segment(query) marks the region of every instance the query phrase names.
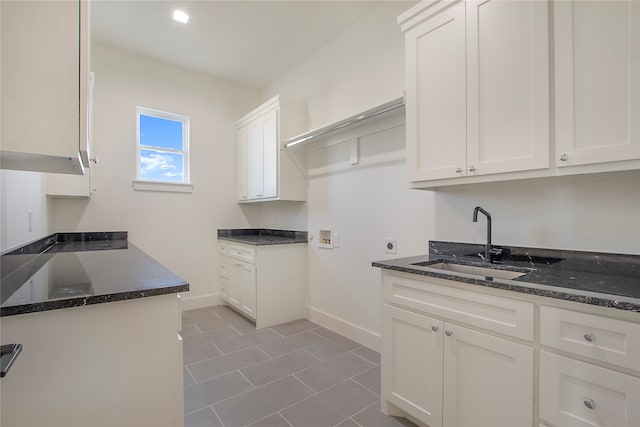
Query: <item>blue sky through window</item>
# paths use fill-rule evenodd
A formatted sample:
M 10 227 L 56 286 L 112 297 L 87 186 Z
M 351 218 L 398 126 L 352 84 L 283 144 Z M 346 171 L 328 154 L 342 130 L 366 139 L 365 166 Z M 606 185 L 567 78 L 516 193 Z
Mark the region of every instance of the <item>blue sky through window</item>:
M 185 151 L 187 142 L 183 140 L 183 126 L 189 125 L 179 120 L 172 120 L 168 118 L 151 116 L 139 113 L 139 174 L 138 179 L 181 183 L 185 181 Z

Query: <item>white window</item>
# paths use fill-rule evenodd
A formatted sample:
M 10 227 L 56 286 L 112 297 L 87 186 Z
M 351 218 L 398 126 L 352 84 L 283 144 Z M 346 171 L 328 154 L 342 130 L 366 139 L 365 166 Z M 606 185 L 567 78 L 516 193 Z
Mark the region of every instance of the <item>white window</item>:
M 185 116 L 137 107 L 137 171 L 135 185 L 135 189 L 148 190 L 190 191 L 189 160 L 189 118 Z M 178 187 L 166 186 L 155 186 L 152 184 L 178 184 Z M 185 189 L 179 189 L 179 184 L 187 184 L 189 188 Z

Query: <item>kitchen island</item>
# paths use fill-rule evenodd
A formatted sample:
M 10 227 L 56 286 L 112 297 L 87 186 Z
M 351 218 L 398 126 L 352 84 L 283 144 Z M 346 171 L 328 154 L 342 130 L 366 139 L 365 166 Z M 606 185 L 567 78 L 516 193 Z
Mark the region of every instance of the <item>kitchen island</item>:
M 182 340 L 179 335 L 181 324 L 178 292 L 188 291 L 189 285 L 129 242 L 125 232 L 113 233 L 72 233 L 56 234 L 2 255 L 1 333 L 3 343 L 22 343 L 22 352 L 1 382 L 1 425 L 55 426 L 183 426 Z

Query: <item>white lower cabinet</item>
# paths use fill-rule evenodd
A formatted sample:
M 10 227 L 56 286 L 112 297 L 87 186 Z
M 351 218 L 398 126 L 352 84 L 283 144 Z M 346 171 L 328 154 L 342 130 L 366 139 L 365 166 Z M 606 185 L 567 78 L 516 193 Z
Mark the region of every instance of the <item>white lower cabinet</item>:
M 556 426 L 569 427 L 632 427 L 640 425 L 640 379 L 602 367 L 561 356 L 541 350 L 540 361 L 540 418 Z
M 385 296 L 382 363 L 382 392 L 384 400 L 431 427 L 492 426 L 516 427 L 533 425 L 534 367 L 534 351 L 533 347 L 460 325 L 445 316 L 441 318 L 427 309 L 422 313 L 410 312 L 420 306 L 420 298 L 415 292 L 410 299 L 414 308 L 401 306 L 398 298 L 393 299 L 399 307 L 394 306 L 389 296 L 404 294 L 411 287 L 397 284 L 420 286 L 420 281 L 385 279 Z M 469 301 L 483 299 L 482 295 L 455 289 L 460 298 L 447 297 L 437 302 L 437 307 L 433 311 L 457 313 L 473 319 L 478 313 L 478 306 L 469 305 Z M 508 300 L 502 298 L 492 307 L 485 305 L 483 315 L 488 320 L 504 318 L 505 313 L 520 311 L 523 303 L 517 300 L 512 307 Z M 532 315 L 524 327 L 532 328 L 533 319 Z M 435 302 L 425 292 L 425 300 Z M 427 287 L 435 284 L 421 283 Z
M 288 244 L 259 246 L 219 240 L 219 296 L 222 301 L 249 318 L 255 320 L 257 328 L 263 328 L 307 317 L 305 301 L 306 297 L 307 269 L 307 244 Z

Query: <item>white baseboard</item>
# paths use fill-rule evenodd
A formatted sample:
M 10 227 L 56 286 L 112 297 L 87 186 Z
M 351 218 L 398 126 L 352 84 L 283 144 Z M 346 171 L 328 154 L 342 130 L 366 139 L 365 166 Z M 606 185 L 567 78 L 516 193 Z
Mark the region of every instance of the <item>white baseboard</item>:
M 309 306 L 309 320 L 350 339 L 357 342 L 362 345 L 379 352 L 381 351 L 381 335 L 346 321 L 335 316 Z
M 214 305 L 218 305 L 222 303 L 219 297 L 219 293 L 206 295 L 190 297 L 186 297 L 182 294 L 181 303 L 181 310 L 183 311 L 195 309 Z

